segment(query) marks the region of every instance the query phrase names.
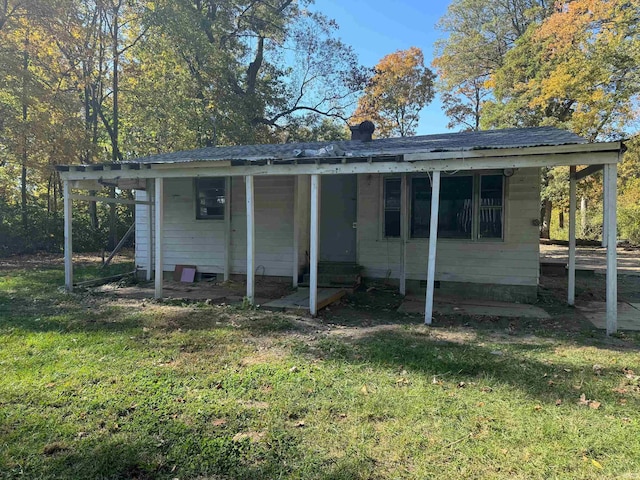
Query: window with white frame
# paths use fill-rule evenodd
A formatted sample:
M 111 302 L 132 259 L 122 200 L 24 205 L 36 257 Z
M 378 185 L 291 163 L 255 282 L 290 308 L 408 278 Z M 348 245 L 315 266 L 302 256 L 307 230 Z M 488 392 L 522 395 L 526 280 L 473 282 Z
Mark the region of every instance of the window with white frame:
M 438 225 L 438 238 L 475 240 L 482 239 L 502 239 L 503 232 L 504 177 L 500 174 L 465 174 L 460 175 L 442 175 L 441 180 Z M 409 182 L 410 194 L 410 204 L 409 233 L 411 238 L 428 238 L 430 229 L 431 199 L 431 180 L 429 176 L 412 177 Z M 400 237 L 400 178 L 384 178 L 384 237 Z
M 210 178 L 198 178 L 195 180 L 196 202 L 196 219 L 224 219 L 225 205 L 225 177 L 212 177 Z

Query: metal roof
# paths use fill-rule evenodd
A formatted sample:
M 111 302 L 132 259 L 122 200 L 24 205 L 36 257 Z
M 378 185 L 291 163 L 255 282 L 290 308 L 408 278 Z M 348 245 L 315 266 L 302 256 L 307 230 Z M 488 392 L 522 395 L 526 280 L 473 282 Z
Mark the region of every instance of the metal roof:
M 167 153 L 138 158 L 125 163 L 154 164 L 167 164 L 200 161 L 251 161 L 289 159 L 297 157 L 387 157 L 419 152 L 437 152 L 515 148 L 580 144 L 588 143 L 582 137 L 567 131 L 551 127 L 537 127 L 440 134 L 372 140 L 371 142 L 350 141 L 299 143 L 228 146 L 210 147 L 192 150 Z M 329 151 L 321 151 L 329 146 Z

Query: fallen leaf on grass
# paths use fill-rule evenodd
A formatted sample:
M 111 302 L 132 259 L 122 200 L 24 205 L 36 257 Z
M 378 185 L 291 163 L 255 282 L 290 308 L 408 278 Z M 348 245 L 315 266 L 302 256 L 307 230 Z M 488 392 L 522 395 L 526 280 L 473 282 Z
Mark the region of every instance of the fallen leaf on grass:
M 227 423 L 226 419 L 222 418 L 219 418 L 212 421 L 212 425 L 217 427 L 225 425 Z
M 56 453 L 67 450 L 67 447 L 63 444 L 59 442 L 55 442 L 44 446 L 43 451 L 44 455 L 53 455 Z
M 542 406 L 538 404 L 539 405 L 535 405 L 534 408 L 534 410 L 539 411 L 540 411 L 544 408 Z
M 562 404 L 562 400 L 561 399 L 557 399 L 555 403 L 556 406 L 560 406 Z
M 364 395 L 368 395 L 368 393 L 369 393 L 366 385 L 362 385 L 364 386 L 360 389 L 360 392 Z
M 602 403 L 592 400 L 586 399 L 586 396 L 583 392 L 580 397 L 578 401 L 578 405 L 588 406 L 590 408 L 596 410 L 600 408 L 601 404 Z
M 602 375 L 602 371 L 603 367 L 601 365 L 597 364 L 594 364 L 592 368 L 595 375 Z
M 248 431 L 250 432 L 240 432 L 235 435 L 232 439 L 235 443 L 246 439 L 253 443 L 260 441 L 266 434 L 263 432 Z
M 300 421 L 296 423 L 296 427 L 301 428 L 305 426 L 305 422 L 304 421 Z
M 603 466 L 597 461 L 593 459 L 591 459 L 591 463 L 597 468 L 599 469 L 603 469 Z

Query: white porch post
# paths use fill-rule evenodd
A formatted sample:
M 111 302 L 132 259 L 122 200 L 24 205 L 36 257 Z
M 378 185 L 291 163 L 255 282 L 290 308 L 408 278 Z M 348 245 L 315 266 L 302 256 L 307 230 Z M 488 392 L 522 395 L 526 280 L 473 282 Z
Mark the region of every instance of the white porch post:
M 606 279 L 607 283 L 606 290 L 606 334 L 610 335 L 617 332 L 617 253 L 616 249 L 617 245 L 617 164 L 609 164 L 604 167 L 607 172 L 607 182 L 604 187 L 607 211 L 606 217 L 607 221 L 607 268 Z
M 318 311 L 317 306 L 318 267 L 319 247 L 319 216 L 320 186 L 321 178 L 317 173 L 311 176 L 311 201 L 310 224 L 310 285 L 309 302 L 310 312 L 312 316 L 316 316 Z
M 146 280 L 149 281 L 152 279 L 153 262 L 153 211 L 152 204 L 150 203 L 146 206 L 148 227 L 147 238 L 147 243 Z M 148 202 L 153 202 L 153 180 L 149 179 L 146 182 L 146 196 Z
M 401 245 L 400 268 L 399 291 L 401 295 L 406 295 L 406 253 L 408 229 L 408 199 L 407 178 L 407 174 L 403 173 L 401 177 L 401 196 L 400 219 L 400 229 Z
M 65 289 L 68 293 L 73 291 L 73 273 L 72 250 L 72 203 L 69 180 L 63 180 L 64 222 L 64 257 L 65 279 Z
M 163 221 L 164 187 L 163 178 L 155 178 L 155 185 L 154 193 L 155 215 L 155 270 L 154 274 L 155 284 L 154 298 L 161 299 L 163 295 Z
M 602 247 L 607 247 L 608 245 L 608 207 L 607 189 L 609 173 L 609 170 L 606 163 L 603 167 L 603 218 L 602 241 Z
M 430 220 L 430 229 L 428 259 L 427 273 L 426 294 L 425 324 L 429 325 L 432 323 L 434 294 L 435 272 L 437 237 L 438 224 L 439 206 L 440 180 L 440 171 L 434 171 L 432 175 L 431 215 Z
M 225 241 L 224 276 L 224 281 L 228 281 L 230 279 L 231 263 L 231 189 L 232 177 L 225 177 L 225 205 L 224 207 Z
M 575 303 L 575 285 L 576 263 L 576 209 L 577 205 L 576 190 L 576 166 L 570 166 L 570 193 L 569 230 L 569 246 L 568 269 L 568 304 L 572 307 Z
M 298 198 L 300 189 L 299 186 L 299 176 L 295 174 L 294 178 L 293 201 L 293 247 L 292 270 L 292 282 L 293 288 L 298 288 L 299 261 L 299 244 L 300 240 L 299 229 L 299 211 L 300 207 Z
M 247 290 L 246 294 L 248 302 L 253 306 L 255 299 L 255 226 L 254 203 L 254 177 L 250 175 L 245 177 L 246 197 L 247 234 L 247 263 L 246 267 L 247 283 Z

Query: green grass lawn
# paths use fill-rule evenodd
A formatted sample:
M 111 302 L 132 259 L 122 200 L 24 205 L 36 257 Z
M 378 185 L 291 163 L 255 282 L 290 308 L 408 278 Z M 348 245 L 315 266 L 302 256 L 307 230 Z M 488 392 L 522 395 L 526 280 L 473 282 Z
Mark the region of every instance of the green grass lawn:
M 0 478 L 146 479 L 233 478 L 392 479 L 401 478 L 640 478 L 640 361 L 638 336 L 607 339 L 601 333 L 548 331 L 538 326 L 507 328 L 499 322 L 466 326 L 466 319 L 450 320 L 445 327 L 424 328 L 419 317 L 399 317 L 394 312 L 374 309 L 375 322 L 367 321 L 366 307 L 356 301 L 317 320 L 230 306 L 170 305 L 85 294 L 66 295 L 57 288 L 64 282 L 60 267 L 25 270 L 17 268 L 0 271 Z

